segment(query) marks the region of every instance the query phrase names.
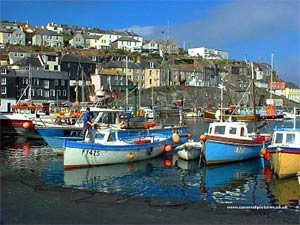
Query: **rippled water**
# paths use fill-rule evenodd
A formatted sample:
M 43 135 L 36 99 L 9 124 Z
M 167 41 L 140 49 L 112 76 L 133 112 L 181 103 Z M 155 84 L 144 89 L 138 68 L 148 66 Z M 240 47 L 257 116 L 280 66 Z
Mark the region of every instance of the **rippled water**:
M 219 166 L 199 168 L 197 160 L 189 162 L 179 159 L 174 153 L 169 153 L 154 159 L 139 162 L 87 168 L 72 170 L 63 170 L 63 157 L 55 155 L 49 147 L 41 140 L 27 140 L 23 138 L 1 138 L 1 163 L 6 163 L 13 169 L 17 170 L 24 168 L 35 170 L 42 180 L 51 185 L 65 186 L 69 188 L 84 189 L 99 192 L 125 194 L 139 196 L 154 196 L 167 199 L 194 201 L 203 201 L 223 203 L 229 203 L 240 206 L 288 206 L 292 208 L 299 208 L 300 189 L 296 178 L 284 180 L 279 180 L 276 176 L 272 175 L 270 169 L 264 167 L 262 159 L 251 160 L 244 162 Z M 189 129 L 193 134 L 194 139 L 198 140 L 199 136 L 206 131 L 208 124 L 199 119 L 191 119 L 186 121 Z M 272 123 L 265 127 L 266 131 L 272 130 L 274 126 L 292 126 L 291 122 L 277 122 Z M 165 122 L 174 121 L 174 118 L 166 118 Z

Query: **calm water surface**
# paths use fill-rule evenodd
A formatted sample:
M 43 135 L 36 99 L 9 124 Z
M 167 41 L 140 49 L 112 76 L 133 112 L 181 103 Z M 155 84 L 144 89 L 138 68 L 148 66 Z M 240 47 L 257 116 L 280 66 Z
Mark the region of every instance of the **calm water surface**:
M 167 199 L 193 201 L 202 201 L 215 202 L 240 206 L 287 206 L 291 208 L 299 210 L 300 187 L 296 178 L 281 180 L 272 175 L 270 169 L 265 167 L 262 159 L 251 160 L 244 162 L 212 167 L 205 167 L 199 168 L 197 160 L 188 162 L 180 159 L 173 153 L 169 153 L 154 159 L 133 163 L 94 167 L 72 170 L 63 170 L 63 157 L 55 155 L 49 147 L 41 140 L 28 140 L 24 138 L 5 138 L 1 137 L 1 163 L 6 163 L 13 169 L 17 170 L 25 168 L 35 170 L 42 180 L 50 185 L 54 185 L 77 189 L 84 189 L 99 192 L 115 193 L 138 196 L 153 196 Z M 209 124 L 200 119 L 188 119 L 186 122 L 194 139 L 198 141 L 201 134 L 205 133 Z M 272 122 L 262 129 L 260 133 L 269 132 L 276 126 L 293 127 L 292 121 L 284 122 Z M 179 118 L 170 117 L 164 119 L 164 123 L 172 123 Z M 300 120 L 296 126 L 300 127 Z

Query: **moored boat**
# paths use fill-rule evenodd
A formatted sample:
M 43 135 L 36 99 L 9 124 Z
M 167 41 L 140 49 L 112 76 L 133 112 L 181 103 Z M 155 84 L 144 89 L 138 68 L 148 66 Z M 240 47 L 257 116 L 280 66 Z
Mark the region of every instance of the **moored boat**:
M 199 158 L 202 151 L 202 143 L 200 142 L 196 142 L 192 140 L 176 147 L 175 149 L 177 152 L 179 158 L 186 160 L 193 160 Z
M 35 126 L 32 120 L 22 115 L 5 113 L 6 114 L 0 114 L 0 118 L 1 136 L 26 136 L 32 138 L 33 138 L 40 136 L 36 133 L 34 128 Z
M 253 114 L 254 113 L 240 114 L 236 113 L 230 114 L 232 113 L 226 113 L 226 110 L 222 110 L 222 118 L 225 120 L 240 121 L 245 121 L 243 122 L 249 121 L 253 121 L 256 119 L 258 119 L 258 116 Z M 220 110 L 218 110 L 215 112 L 206 110 L 206 111 L 203 112 L 203 118 L 207 120 L 220 120 L 217 118 L 220 118 L 221 116 Z
M 206 164 L 210 165 L 211 164 L 229 163 L 239 161 L 247 160 L 253 158 L 257 158 L 261 156 L 261 150 L 267 146 L 271 141 L 271 134 L 266 134 L 248 133 L 247 123 L 243 122 L 214 122 L 209 125 L 208 131 L 205 135 L 206 139 L 205 144 L 205 149 L 204 151 L 206 160 Z
M 141 135 L 156 134 L 168 135 L 171 139 L 173 134 L 176 134 L 178 141 L 173 141 L 178 144 L 186 142 L 189 138 L 188 133 L 188 129 L 186 125 L 179 125 L 165 126 L 161 125 L 151 122 L 151 124 L 145 122 L 143 127 L 136 127 L 130 128 L 127 126 L 124 127 L 124 123 L 120 120 L 119 115 L 124 111 L 119 109 L 100 108 L 96 108 L 90 107 L 91 111 L 95 114 L 95 123 L 98 129 L 113 129 L 118 130 L 120 138 L 125 139 L 123 138 L 134 137 Z M 37 132 L 42 136 L 47 143 L 55 152 L 62 155 L 64 150 L 63 145 L 64 140 L 78 140 L 82 139 L 82 120 L 83 119 L 79 118 L 74 125 L 52 125 L 42 126 L 36 127 Z
M 120 139 L 117 131 L 109 130 L 98 130 L 95 130 L 94 143 L 83 141 L 64 141 L 64 145 L 65 149 L 64 154 L 64 169 L 70 169 L 91 166 L 124 163 L 148 159 L 156 157 L 162 154 L 165 150 L 170 151 L 172 139 L 161 135 L 145 135 L 137 137 L 124 139 Z
M 296 175 L 300 170 L 300 129 L 292 128 L 276 128 L 273 134 L 273 139 L 271 144 L 267 148 L 270 154 L 271 166 L 272 170 L 277 174 L 279 178 L 284 178 L 292 176 L 296 176 Z

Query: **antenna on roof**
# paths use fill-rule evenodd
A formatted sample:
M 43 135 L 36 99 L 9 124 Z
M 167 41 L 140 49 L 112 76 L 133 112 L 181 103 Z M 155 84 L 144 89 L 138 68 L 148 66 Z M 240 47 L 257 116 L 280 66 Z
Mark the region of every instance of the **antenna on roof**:
M 169 40 L 170 32 L 170 28 L 169 19 L 168 22 L 168 33 L 167 40 Z

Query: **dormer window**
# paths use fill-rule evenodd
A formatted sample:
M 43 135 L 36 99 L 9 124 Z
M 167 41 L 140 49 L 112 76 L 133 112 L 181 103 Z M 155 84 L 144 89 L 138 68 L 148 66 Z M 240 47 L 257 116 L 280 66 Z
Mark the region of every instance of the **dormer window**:
M 4 67 L 2 67 L 1 70 L 1 74 L 7 74 L 7 69 Z
M 150 62 L 150 68 L 154 68 L 154 62 Z

